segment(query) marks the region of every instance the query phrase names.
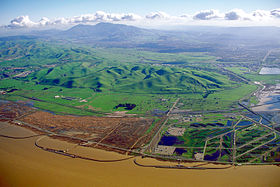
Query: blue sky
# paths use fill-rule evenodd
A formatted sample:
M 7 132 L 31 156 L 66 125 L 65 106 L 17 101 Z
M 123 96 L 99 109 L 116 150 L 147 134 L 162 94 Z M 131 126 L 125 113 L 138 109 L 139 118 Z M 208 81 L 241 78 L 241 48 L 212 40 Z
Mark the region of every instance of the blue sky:
M 243 9 L 245 11 L 251 11 L 259 9 L 265 10 L 269 10 L 277 8 L 280 8 L 280 0 L 204 0 L 136 0 L 138 1 L 130 0 L 43 0 L 45 1 L 37 0 L 0 0 L 0 24 L 8 24 L 10 20 L 18 16 L 25 15 L 29 15 L 31 20 L 38 20 L 42 17 L 47 17 L 51 19 L 61 17 L 68 17 L 77 16 L 82 14 L 93 13 L 99 10 L 114 13 L 135 13 L 141 15 L 145 15 L 151 12 L 158 11 L 162 11 L 172 15 L 192 14 L 198 11 L 206 9 L 217 9 L 221 11 L 228 11 L 235 8 Z

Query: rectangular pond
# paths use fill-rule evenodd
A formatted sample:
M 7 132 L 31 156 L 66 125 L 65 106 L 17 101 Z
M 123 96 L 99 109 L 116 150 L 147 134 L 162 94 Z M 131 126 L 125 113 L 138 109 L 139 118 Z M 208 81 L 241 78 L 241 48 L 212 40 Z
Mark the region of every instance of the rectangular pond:
M 259 74 L 262 75 L 269 75 L 276 74 L 280 74 L 280 68 L 272 68 L 264 67 L 260 70 Z

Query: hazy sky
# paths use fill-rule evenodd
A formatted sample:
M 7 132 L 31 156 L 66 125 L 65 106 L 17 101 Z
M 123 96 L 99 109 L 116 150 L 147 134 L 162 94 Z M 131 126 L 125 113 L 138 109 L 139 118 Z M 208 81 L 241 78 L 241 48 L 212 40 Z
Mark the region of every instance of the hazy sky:
M 141 16 L 145 16 L 152 12 L 161 11 L 173 16 L 179 16 L 185 14 L 194 14 L 202 10 L 216 9 L 222 12 L 226 12 L 236 8 L 244 10 L 246 12 L 250 12 L 256 10 L 270 10 L 280 8 L 280 0 L 136 0 L 138 1 L 130 0 L 0 0 L 0 25 L 5 25 L 9 24 L 11 20 L 19 16 L 29 16 L 30 20 L 35 21 L 39 21 L 42 17 L 46 17 L 50 19 L 54 19 L 63 17 L 68 18 L 85 14 L 92 14 L 98 11 L 102 11 L 110 13 L 133 13 Z
M 53 18 L 60 17 L 65 17 L 76 16 L 81 14 L 92 13 L 101 10 L 106 12 L 123 13 L 134 13 L 142 15 L 156 11 L 163 11 L 169 14 L 176 15 L 194 13 L 201 10 L 208 9 L 218 9 L 221 11 L 227 11 L 231 9 L 238 8 L 242 9 L 246 11 L 251 11 L 259 9 L 263 9 L 268 10 L 280 7 L 280 0 L 136 0 L 138 1 L 132 0 L 0 0 L 0 10 L 1 24 L 7 24 L 12 19 L 18 16 L 25 15 L 29 15 L 30 19 L 37 20 L 43 17 Z

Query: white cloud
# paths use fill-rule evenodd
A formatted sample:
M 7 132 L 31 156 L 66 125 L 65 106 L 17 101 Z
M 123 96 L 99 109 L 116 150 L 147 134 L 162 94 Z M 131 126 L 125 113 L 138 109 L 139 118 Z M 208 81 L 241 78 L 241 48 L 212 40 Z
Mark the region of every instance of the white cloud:
M 77 16 L 75 16 L 71 18 L 57 18 L 53 20 L 48 19 L 47 17 L 43 17 L 40 21 L 36 22 L 31 21 L 28 16 L 20 16 L 12 20 L 11 20 L 10 24 L 9 24 L 4 27 L 13 28 L 23 28 L 32 27 L 62 25 L 68 25 L 81 24 L 79 23 L 85 24 L 103 22 L 115 22 L 130 21 L 134 21 L 142 19 L 142 17 L 136 14 L 130 13 L 124 14 L 120 14 L 108 13 L 101 11 L 97 11 L 96 13 L 92 14 L 88 14 Z
M 151 20 L 156 19 L 167 19 L 171 18 L 171 16 L 164 12 L 159 11 L 157 12 L 153 12 L 148 15 L 146 15 L 147 20 L 148 19 L 153 19 Z
M 218 10 L 214 10 L 210 9 L 212 10 L 203 10 L 197 13 L 193 16 L 194 19 L 199 20 L 208 20 L 222 18 L 224 17 L 224 14 L 221 14 Z
M 114 14 L 106 13 L 102 15 L 106 16 L 104 18 L 106 19 L 100 21 L 108 21 L 112 22 L 117 21 L 134 21 L 142 18 L 141 17 L 141 16 L 131 13 L 125 14 Z
M 95 21 L 108 21 L 107 18 L 107 13 L 106 13 L 102 11 L 97 11 L 95 15 Z
M 251 20 L 256 21 L 264 21 L 273 19 L 271 14 L 270 11 L 262 10 L 256 10 L 252 12 L 251 15 Z
M 29 16 L 20 16 L 16 18 L 15 18 L 12 20 L 11 20 L 9 25 L 7 25 L 8 27 L 13 28 L 27 27 L 31 27 L 37 24 L 33 22 L 29 19 Z
M 175 25 L 217 25 L 221 26 L 226 25 L 236 26 L 243 25 L 259 25 L 280 26 L 280 7 L 279 9 L 269 10 L 256 10 L 252 12 L 248 13 L 240 9 L 234 9 L 222 14 L 219 10 L 203 10 L 198 12 L 193 15 L 184 14 L 180 16 L 171 16 L 164 12 L 159 11 L 151 13 L 143 17 L 133 13 L 109 13 L 101 11 L 91 14 L 87 14 L 76 16 L 69 18 L 64 18 L 64 17 L 51 20 L 45 17 L 40 20 L 36 22 L 31 21 L 28 16 L 20 16 L 12 20 L 11 20 L 10 24 L 3 26 L 9 28 L 17 28 L 50 27 L 67 27 L 78 24 L 95 24 L 101 22 L 122 23 L 134 25 L 139 26 L 145 26 L 150 27 L 154 26 Z
M 52 22 L 50 23 L 53 25 L 65 25 L 70 23 L 70 20 L 66 18 L 62 18 L 64 17 L 56 19 Z
M 280 7 L 279 9 L 275 9 L 270 11 L 270 14 L 275 17 L 278 18 L 280 18 Z
M 248 14 L 241 9 L 234 9 L 230 11 L 225 14 L 225 19 L 228 20 L 251 20 L 251 18 L 250 14 Z
M 69 22 L 72 23 L 85 23 L 92 22 L 95 18 L 95 16 L 91 14 L 88 14 L 84 15 L 76 16 L 70 19 Z
M 125 13 L 122 17 L 122 20 L 130 21 L 134 21 L 142 19 L 142 17 L 136 14 L 130 13 L 126 14 Z
M 70 21 L 70 23 L 88 23 L 105 22 L 112 22 L 129 21 L 134 21 L 140 19 L 141 19 L 141 17 L 137 15 L 132 13 L 125 14 L 121 14 L 107 13 L 102 11 L 98 11 L 94 14 L 89 14 L 73 17 Z
M 262 10 L 256 10 L 252 12 L 252 16 L 254 17 L 258 17 L 263 18 L 270 17 L 270 11 Z
M 192 17 L 193 16 L 186 14 L 184 14 L 179 17 L 184 18 L 188 18 L 188 19 Z
M 52 24 L 50 20 L 48 18 L 44 17 L 37 23 L 41 26 L 44 26 Z

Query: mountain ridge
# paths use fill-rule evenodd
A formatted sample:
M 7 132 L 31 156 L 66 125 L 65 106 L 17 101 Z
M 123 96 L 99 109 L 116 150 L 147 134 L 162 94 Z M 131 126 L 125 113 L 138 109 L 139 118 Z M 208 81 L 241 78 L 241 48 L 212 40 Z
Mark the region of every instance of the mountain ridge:
M 102 22 L 95 25 L 88 25 L 80 24 L 60 33 L 60 36 L 68 38 L 77 38 L 81 40 L 85 39 L 93 41 L 114 42 L 118 42 L 135 40 L 139 40 L 149 37 L 147 38 L 157 37 L 157 35 L 154 31 L 146 29 L 138 28 L 138 27 L 121 24 L 115 24 Z

